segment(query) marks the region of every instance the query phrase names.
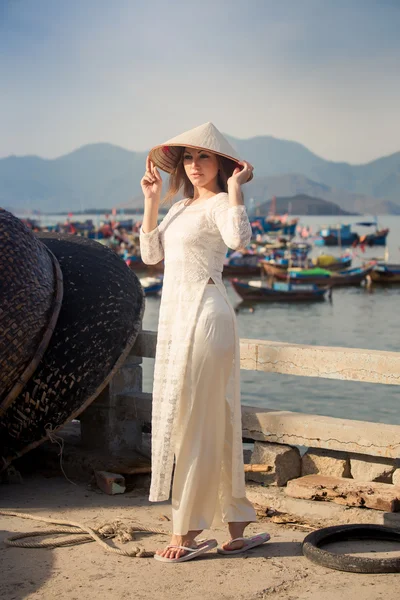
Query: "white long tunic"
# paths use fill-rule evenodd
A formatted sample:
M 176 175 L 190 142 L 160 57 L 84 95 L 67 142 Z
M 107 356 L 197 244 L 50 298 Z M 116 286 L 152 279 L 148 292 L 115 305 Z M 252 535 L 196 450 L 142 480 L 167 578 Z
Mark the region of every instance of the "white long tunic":
M 184 199 L 174 204 L 158 227 L 149 233 L 140 232 L 141 256 L 145 264 L 155 264 L 164 259 L 164 280 L 160 310 L 154 376 L 152 418 L 152 476 L 149 501 L 163 501 L 169 498 L 176 437 L 177 433 L 174 427 L 185 381 L 187 363 L 200 304 L 206 285 L 211 278 L 230 307 L 232 314 L 232 324 L 235 334 L 235 354 L 226 396 L 231 408 L 234 437 L 233 444 L 233 454 L 232 493 L 234 497 L 243 497 L 245 493 L 243 459 L 240 390 L 240 367 L 239 344 L 234 310 L 229 302 L 222 278 L 222 273 L 227 247 L 236 249 L 249 243 L 251 236 L 251 227 L 244 206 L 230 207 L 227 193 L 220 193 L 200 203 L 184 206 Z

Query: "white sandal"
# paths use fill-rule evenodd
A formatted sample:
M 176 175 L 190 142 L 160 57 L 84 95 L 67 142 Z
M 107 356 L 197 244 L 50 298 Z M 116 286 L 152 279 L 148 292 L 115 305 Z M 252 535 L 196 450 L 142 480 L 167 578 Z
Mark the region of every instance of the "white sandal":
M 174 545 L 168 545 L 167 549 L 171 548 L 184 550 L 187 554 L 184 555 L 178 558 L 170 558 L 164 557 L 160 555 L 155 554 L 154 559 L 163 562 L 175 563 L 187 561 L 197 557 L 200 555 L 205 553 L 217 546 L 217 541 L 214 539 L 210 539 L 198 545 L 194 548 L 186 546 Z
M 245 543 L 241 548 L 233 550 L 226 550 L 221 547 L 218 547 L 217 552 L 220 554 L 226 555 L 237 554 L 245 552 L 250 549 L 255 547 L 261 545 L 270 540 L 270 535 L 267 533 L 262 533 L 248 538 L 244 537 L 235 538 L 228 543 L 230 544 L 237 541 L 242 541 Z

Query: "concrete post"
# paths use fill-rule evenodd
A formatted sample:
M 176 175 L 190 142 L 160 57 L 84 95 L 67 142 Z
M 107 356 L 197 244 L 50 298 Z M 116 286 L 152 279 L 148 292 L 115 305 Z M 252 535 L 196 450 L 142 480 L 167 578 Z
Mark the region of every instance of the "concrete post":
M 127 418 L 123 402 L 118 401 L 118 394 L 142 393 L 142 358 L 129 355 L 121 368 L 108 385 L 90 406 L 81 414 L 81 438 L 84 446 L 104 450 L 113 455 L 126 455 L 132 452 L 142 452 L 142 422 L 138 420 L 132 420 L 131 416 Z

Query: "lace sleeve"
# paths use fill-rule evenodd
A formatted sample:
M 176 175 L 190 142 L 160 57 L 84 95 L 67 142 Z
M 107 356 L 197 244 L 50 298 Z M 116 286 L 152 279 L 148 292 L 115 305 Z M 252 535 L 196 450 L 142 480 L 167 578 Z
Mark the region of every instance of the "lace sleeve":
M 164 259 L 163 232 L 174 211 L 177 204 L 174 204 L 170 209 L 167 214 L 158 226 L 149 233 L 144 232 L 140 227 L 140 247 L 141 257 L 144 263 L 148 265 L 156 264 Z
M 155 229 L 148 233 L 145 233 L 140 227 L 140 247 L 141 257 L 144 263 L 148 265 L 156 264 L 161 261 L 164 257 L 164 252 L 160 233 L 158 225 Z
M 225 243 L 228 247 L 235 250 L 241 247 L 245 247 L 250 243 L 252 231 L 247 214 L 246 209 L 244 205 L 234 206 L 230 205 L 227 193 L 221 199 L 217 199 L 213 205 L 211 211 L 211 218 L 213 222 L 218 228 Z

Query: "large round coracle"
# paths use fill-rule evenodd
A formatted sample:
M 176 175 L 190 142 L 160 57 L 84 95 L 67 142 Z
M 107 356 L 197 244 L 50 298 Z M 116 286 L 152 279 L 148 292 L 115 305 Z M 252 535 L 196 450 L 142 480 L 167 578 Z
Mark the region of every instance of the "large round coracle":
M 0 208 L 0 416 L 8 408 L 32 376 L 44 353 L 52 335 L 59 314 L 63 292 L 62 274 L 58 262 L 48 248 L 36 238 L 33 232 L 24 225 L 22 221 L 9 212 Z
M 12 460 L 44 441 L 49 430 L 54 431 L 68 421 L 76 417 L 89 405 L 105 386 L 123 362 L 134 343 L 141 326 L 141 321 L 144 309 L 144 293 L 138 279 L 119 256 L 96 241 L 66 234 L 41 233 L 38 237 L 56 257 L 62 269 L 64 281 L 64 297 L 57 324 L 49 345 L 34 375 L 0 420 L 0 454 L 4 466 L 8 465 Z

